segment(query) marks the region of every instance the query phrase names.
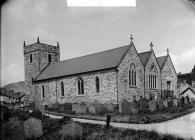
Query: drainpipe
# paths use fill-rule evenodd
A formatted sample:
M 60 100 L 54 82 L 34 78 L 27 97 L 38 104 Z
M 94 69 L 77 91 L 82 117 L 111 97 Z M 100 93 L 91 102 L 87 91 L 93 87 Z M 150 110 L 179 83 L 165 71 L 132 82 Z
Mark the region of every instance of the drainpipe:
M 58 103 L 57 90 L 57 78 L 55 79 L 56 83 L 56 103 Z

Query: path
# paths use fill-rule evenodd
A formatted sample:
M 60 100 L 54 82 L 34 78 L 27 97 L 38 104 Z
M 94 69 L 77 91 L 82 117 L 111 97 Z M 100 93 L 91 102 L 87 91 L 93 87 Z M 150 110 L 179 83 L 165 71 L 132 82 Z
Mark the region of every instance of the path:
M 191 113 L 175 119 L 160 123 L 142 124 L 135 124 L 121 123 L 111 122 L 110 126 L 122 128 L 127 128 L 139 130 L 146 130 L 150 131 L 153 130 L 159 133 L 166 134 L 170 134 L 178 136 L 185 138 L 191 138 L 195 139 L 195 112 Z M 74 122 L 75 121 L 86 123 L 97 124 L 101 124 L 105 125 L 107 123 L 104 121 L 89 120 L 85 119 L 73 118 Z M 57 116 L 55 115 L 45 114 L 48 115 L 52 118 L 62 118 L 62 116 Z

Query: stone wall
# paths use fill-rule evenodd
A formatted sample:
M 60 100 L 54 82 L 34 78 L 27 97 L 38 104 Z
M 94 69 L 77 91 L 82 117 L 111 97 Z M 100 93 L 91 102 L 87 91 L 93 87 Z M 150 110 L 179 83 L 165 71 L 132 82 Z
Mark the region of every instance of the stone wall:
M 144 69 L 140 59 L 136 50 L 134 46 L 135 45 L 131 45 L 130 49 L 125 56 L 118 68 L 118 75 L 117 73 L 118 79 L 118 101 L 121 102 L 125 99 L 129 101 L 131 101 L 133 100 L 133 96 L 135 96 L 137 100 L 142 96 L 144 95 Z M 130 87 L 129 82 L 129 71 L 130 65 L 133 63 L 135 65 L 136 69 L 136 87 Z M 120 109 L 120 104 L 119 107 Z
M 117 103 L 117 90 L 116 71 L 114 70 L 105 70 L 107 71 L 95 72 L 75 76 L 71 76 L 53 80 L 49 81 L 42 82 L 36 83 L 36 97 L 43 105 L 57 102 L 61 104 L 66 103 L 79 103 L 83 102 L 88 103 L 93 103 L 95 100 L 101 103 L 106 103 L 104 102 L 113 103 Z M 84 94 L 82 95 L 78 95 L 78 85 L 77 80 L 78 82 L 78 77 L 82 78 L 84 82 Z M 99 77 L 100 85 L 100 92 L 96 94 L 96 90 L 95 77 L 97 76 Z M 45 96 L 47 96 L 43 99 L 40 98 L 42 94 L 41 86 L 44 85 L 45 87 Z M 65 83 L 64 84 L 64 96 L 62 96 L 61 91 L 61 82 Z
M 151 54 L 149 59 L 145 67 L 145 94 L 148 99 L 151 93 L 152 94 L 156 94 L 154 95 L 159 94 L 160 96 L 161 91 L 160 93 L 161 87 L 161 74 L 159 66 L 157 60 L 153 51 L 152 50 L 152 54 Z M 149 74 L 157 75 L 156 76 L 156 89 L 153 89 L 149 88 Z M 151 71 L 151 66 L 154 65 L 156 70 L 157 71 Z
M 162 70 L 162 90 L 166 90 L 167 88 L 167 81 L 171 81 L 170 90 L 174 91 L 174 94 L 178 96 L 177 89 L 177 75 L 174 68 L 173 64 L 172 64 L 170 56 L 168 56 L 167 61 L 166 61 L 164 66 Z

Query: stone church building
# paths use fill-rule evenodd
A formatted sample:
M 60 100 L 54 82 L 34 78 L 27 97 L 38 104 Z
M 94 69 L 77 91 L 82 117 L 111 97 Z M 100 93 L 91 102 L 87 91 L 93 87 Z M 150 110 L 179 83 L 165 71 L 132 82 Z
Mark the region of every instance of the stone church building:
M 144 97 L 151 98 L 152 96 L 159 97 L 166 91 L 173 91 L 174 95 L 177 95 L 177 75 L 173 64 L 169 55 L 169 51 L 167 49 L 167 55 L 159 57 L 156 57 L 153 49 L 153 45 L 151 42 L 149 51 L 138 53 L 133 42 L 133 39 L 131 35 L 131 41 L 129 45 L 124 46 L 76 58 L 60 61 L 60 50 L 59 43 L 55 46 L 45 44 L 40 42 L 38 38 L 36 43 L 29 45 L 24 44 L 25 81 L 27 86 L 26 89 L 31 101 L 33 100 L 38 104 L 47 105 L 51 103 L 57 103 L 61 104 L 66 103 L 82 103 L 80 102 L 91 103 L 97 101 L 101 103 L 108 103 L 119 104 L 119 112 L 121 112 L 121 103 L 125 100 L 130 102 L 134 100 L 139 100 L 140 97 Z

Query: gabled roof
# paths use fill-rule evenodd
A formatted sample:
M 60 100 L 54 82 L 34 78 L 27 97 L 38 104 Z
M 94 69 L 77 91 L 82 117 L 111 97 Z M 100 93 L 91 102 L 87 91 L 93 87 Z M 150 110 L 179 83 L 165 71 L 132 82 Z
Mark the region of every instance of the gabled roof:
M 163 68 L 165 63 L 167 59 L 167 55 L 164 56 L 158 57 L 157 56 L 157 60 L 160 68 L 161 70 Z
M 120 63 L 123 58 L 129 49 L 130 47 L 130 45 L 126 45 L 128 46 L 125 46 L 109 50 L 93 54 L 80 57 L 62 61 L 58 62 L 51 63 L 34 81 L 44 80 L 54 78 L 71 75 L 94 71 L 107 69 L 116 68 Z
M 151 51 L 146 51 L 148 52 L 143 52 L 138 54 L 144 66 L 146 66 L 147 63 L 151 54 Z
M 186 88 L 180 95 L 183 95 L 185 92 L 189 90 L 195 95 L 195 91 L 190 87 Z

